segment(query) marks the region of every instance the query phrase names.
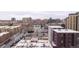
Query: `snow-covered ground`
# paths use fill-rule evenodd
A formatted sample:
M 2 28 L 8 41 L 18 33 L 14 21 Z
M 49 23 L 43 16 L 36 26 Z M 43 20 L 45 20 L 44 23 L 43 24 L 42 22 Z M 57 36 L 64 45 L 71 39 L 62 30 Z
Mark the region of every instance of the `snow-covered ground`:
M 30 39 L 23 39 L 18 42 L 18 43 L 11 47 L 14 48 L 51 48 L 50 43 L 49 45 L 48 40 L 38 40 L 38 37 L 33 37 Z

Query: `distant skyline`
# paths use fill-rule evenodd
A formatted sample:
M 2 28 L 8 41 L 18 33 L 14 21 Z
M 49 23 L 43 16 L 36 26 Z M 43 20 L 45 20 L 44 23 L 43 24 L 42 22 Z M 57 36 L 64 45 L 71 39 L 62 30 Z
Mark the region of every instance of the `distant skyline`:
M 64 19 L 66 17 L 71 13 L 75 13 L 77 11 L 20 11 L 22 12 L 18 11 L 20 12 L 16 11 L 11 12 L 13 11 L 8 12 L 10 11 L 4 11 L 6 12 L 2 11 L 2 13 L 0 10 L 0 20 L 8 20 L 12 18 L 13 17 L 14 17 L 18 20 L 20 20 L 24 17 L 32 17 L 34 19 L 39 19 L 37 18 L 43 19 L 47 18 L 47 19 L 51 17 L 55 19 L 56 18 Z

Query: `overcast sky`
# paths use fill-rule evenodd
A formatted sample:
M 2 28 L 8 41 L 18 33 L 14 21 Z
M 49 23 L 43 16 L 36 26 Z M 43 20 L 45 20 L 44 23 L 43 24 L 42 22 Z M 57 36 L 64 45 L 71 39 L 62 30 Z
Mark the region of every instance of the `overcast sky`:
M 19 20 L 20 19 L 22 19 L 24 17 L 32 17 L 33 19 L 40 18 L 42 19 L 51 17 L 54 18 L 58 18 L 62 19 L 68 16 L 69 13 L 75 13 L 75 11 L 20 11 L 22 12 L 18 11 L 14 12 L 16 11 L 11 12 L 13 11 L 7 12 L 8 11 L 2 12 L 4 11 L 0 12 L 0 18 L 1 20 L 10 19 L 12 17 L 14 17 Z

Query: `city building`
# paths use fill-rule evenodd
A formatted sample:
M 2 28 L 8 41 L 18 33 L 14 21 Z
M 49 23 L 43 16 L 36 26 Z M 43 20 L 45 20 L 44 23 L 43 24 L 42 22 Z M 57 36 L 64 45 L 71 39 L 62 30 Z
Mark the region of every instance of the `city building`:
M 79 31 L 79 12 L 71 14 L 70 13 L 68 17 L 64 19 L 65 25 L 66 30 L 67 29 L 71 29 L 74 30 Z
M 34 32 L 33 25 L 33 21 L 31 17 L 23 17 L 22 20 L 22 22 L 24 26 L 23 28 L 25 28 L 25 30 L 29 33 L 30 33 Z
M 49 18 L 48 21 L 48 26 L 59 26 L 63 23 L 61 19 L 55 19 Z
M 12 33 L 10 34 L 14 34 L 21 31 L 22 29 L 21 30 L 21 25 L 16 25 L 18 26 L 0 26 L 0 32 L 6 32 L 7 31 Z
M 53 42 L 52 44 L 53 33 L 52 35 L 54 29 L 63 29 L 63 27 L 59 26 L 48 26 L 48 39 L 52 47 Z
M 40 36 L 41 31 L 42 29 L 42 25 L 43 23 L 41 19 L 37 19 L 33 20 L 33 25 L 34 33 L 37 35 L 35 36 Z
M 31 23 L 32 22 L 32 18 L 30 17 L 23 17 L 22 20 L 24 22 Z
M 75 13 L 77 14 L 77 31 L 79 31 L 79 12 Z
M 68 29 L 54 29 L 52 34 L 54 35 L 52 36 L 53 38 L 52 37 L 53 47 L 58 48 L 70 48 L 79 47 L 78 44 L 79 46 L 79 31 L 76 31 Z
M 77 15 L 75 14 L 69 14 L 69 16 L 67 20 L 67 29 L 70 29 L 77 30 Z
M 68 22 L 68 17 L 66 17 L 63 22 L 64 22 L 66 30 L 68 28 L 68 24 L 67 20 Z
M 10 34 L 9 32 L 1 32 L 0 35 L 0 47 L 2 45 L 9 40 Z

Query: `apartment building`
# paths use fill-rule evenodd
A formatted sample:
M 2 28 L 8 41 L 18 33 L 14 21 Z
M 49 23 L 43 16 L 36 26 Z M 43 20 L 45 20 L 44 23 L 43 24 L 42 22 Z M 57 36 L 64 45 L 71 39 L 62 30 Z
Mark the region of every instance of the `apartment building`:
M 69 14 L 69 17 L 67 21 L 68 25 L 67 23 L 67 28 L 70 29 L 77 30 L 77 24 L 76 26 L 77 22 L 77 15 L 75 14 Z
M 76 26 L 77 24 L 77 29 L 79 32 L 79 12 L 75 13 L 77 14 L 77 23 Z
M 79 40 L 79 31 L 76 31 L 68 29 L 54 29 L 52 34 L 54 35 L 52 36 L 53 38 L 52 37 L 53 47 L 58 48 L 69 48 L 78 47 L 79 43 L 78 44 Z
M 79 31 L 79 12 L 70 14 L 69 15 L 65 20 L 65 25 L 67 29 L 70 29 Z
M 9 32 L 1 32 L 0 35 L 0 47 L 2 45 L 9 40 L 10 34 Z
M 0 32 L 9 32 L 10 36 L 11 36 L 17 33 L 22 31 L 22 29 L 20 25 L 16 25 L 18 26 L 0 26 Z
M 54 29 L 63 29 L 63 27 L 59 26 L 48 26 L 48 39 L 52 47 L 53 43 L 52 42 L 53 37 L 53 33 L 52 35 Z

